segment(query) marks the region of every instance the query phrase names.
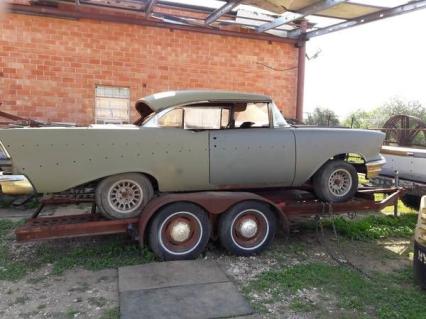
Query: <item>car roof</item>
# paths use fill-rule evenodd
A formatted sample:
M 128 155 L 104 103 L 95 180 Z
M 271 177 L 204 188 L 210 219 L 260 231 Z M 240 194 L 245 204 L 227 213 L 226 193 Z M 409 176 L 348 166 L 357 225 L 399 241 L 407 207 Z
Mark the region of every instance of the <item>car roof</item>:
M 136 103 L 136 109 L 139 110 L 144 105 L 148 106 L 152 111 L 157 112 L 172 106 L 188 104 L 190 103 L 219 101 L 222 102 L 242 101 L 247 102 L 270 102 L 272 101 L 270 97 L 265 95 L 259 94 L 248 93 L 217 90 L 179 90 L 177 91 L 169 91 L 153 94 L 140 99 Z

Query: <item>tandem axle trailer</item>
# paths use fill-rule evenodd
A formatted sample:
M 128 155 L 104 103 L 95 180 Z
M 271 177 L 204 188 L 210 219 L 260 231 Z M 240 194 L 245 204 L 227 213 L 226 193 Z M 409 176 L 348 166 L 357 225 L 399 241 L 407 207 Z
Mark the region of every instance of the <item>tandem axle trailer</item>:
M 210 238 L 219 238 L 223 246 L 236 255 L 248 255 L 259 252 L 266 248 L 273 238 L 278 227 L 288 233 L 292 224 L 298 220 L 316 216 L 336 215 L 354 212 L 363 212 L 378 211 L 388 206 L 395 206 L 405 189 L 398 187 L 386 188 L 364 187 L 358 189 L 356 196 L 350 201 L 339 203 L 326 203 L 319 200 L 309 191 L 283 189 L 240 191 L 224 191 L 160 194 L 152 199 L 142 210 L 141 214 L 137 218 L 109 220 L 96 212 L 96 206 L 92 197 L 54 197 L 42 200 L 41 208 L 20 227 L 16 229 L 16 237 L 18 242 L 87 236 L 118 234 L 128 233 L 143 246 L 148 243 L 157 256 L 164 260 L 185 259 L 194 258 L 204 250 Z M 45 205 L 76 203 L 92 202 L 92 213 L 47 217 L 38 215 Z M 384 194 L 383 199 L 377 200 L 376 194 Z

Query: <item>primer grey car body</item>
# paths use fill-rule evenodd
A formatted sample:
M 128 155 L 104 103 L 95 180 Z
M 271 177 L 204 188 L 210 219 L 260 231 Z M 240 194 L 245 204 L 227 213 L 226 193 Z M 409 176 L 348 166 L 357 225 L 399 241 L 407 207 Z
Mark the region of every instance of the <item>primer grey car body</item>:
M 362 130 L 303 127 L 275 127 L 271 122 L 270 127 L 241 129 L 237 128 L 195 130 L 180 128 L 164 128 L 135 125 L 116 125 L 81 127 L 17 128 L 0 130 L 0 140 L 11 162 L 11 167 L 3 167 L 9 174 L 26 176 L 37 193 L 52 193 L 59 192 L 112 175 L 128 172 L 140 172 L 153 177 L 158 184 L 158 189 L 165 192 L 284 186 L 298 186 L 306 182 L 323 164 L 336 155 L 350 153 L 359 153 L 372 168 L 376 163 L 383 164 L 379 151 L 384 138 L 384 133 Z M 273 103 L 269 97 L 261 95 L 220 91 L 179 91 L 161 93 L 138 100 L 136 107 L 144 118 L 151 112 L 156 114 L 169 108 L 197 103 L 211 104 L 240 102 Z

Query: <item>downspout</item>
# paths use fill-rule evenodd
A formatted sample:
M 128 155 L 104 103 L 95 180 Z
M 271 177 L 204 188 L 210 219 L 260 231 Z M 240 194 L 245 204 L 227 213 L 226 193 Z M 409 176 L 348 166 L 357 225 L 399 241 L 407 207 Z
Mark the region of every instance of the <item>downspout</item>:
M 298 49 L 298 55 L 297 90 L 296 113 L 296 119 L 301 122 L 303 121 L 303 110 L 304 88 L 305 68 L 305 64 L 306 42 L 305 35 L 307 27 L 307 21 L 303 20 L 300 24 L 300 28 L 302 32 L 298 42 L 295 44 Z

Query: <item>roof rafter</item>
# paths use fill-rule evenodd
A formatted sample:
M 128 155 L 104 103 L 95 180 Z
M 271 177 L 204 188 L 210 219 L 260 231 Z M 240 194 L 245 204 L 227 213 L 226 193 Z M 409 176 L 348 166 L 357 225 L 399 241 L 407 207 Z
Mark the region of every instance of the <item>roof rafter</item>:
M 205 24 L 208 25 L 212 24 L 214 22 L 222 16 L 230 11 L 240 4 L 243 0 L 231 0 L 223 5 L 223 6 L 217 9 L 208 15 L 205 21 Z
M 159 0 L 149 0 L 147 3 L 145 11 L 145 17 L 148 18 L 149 18 L 153 11 L 154 6 L 155 6 L 158 1 Z
M 416 0 L 396 7 L 387 9 L 379 12 L 375 12 L 361 17 L 336 24 L 323 28 L 306 33 L 306 39 L 318 36 L 337 31 L 362 24 L 372 22 L 377 20 L 394 16 L 406 13 L 424 8 L 426 8 L 426 0 Z M 293 32 L 293 31 L 289 33 L 289 37 L 298 35 L 298 32 Z
M 256 32 L 264 32 L 299 19 L 309 15 L 311 15 L 345 2 L 348 0 L 323 0 L 321 1 L 305 7 L 298 11 L 290 15 L 280 17 L 270 22 L 263 24 L 256 28 Z

